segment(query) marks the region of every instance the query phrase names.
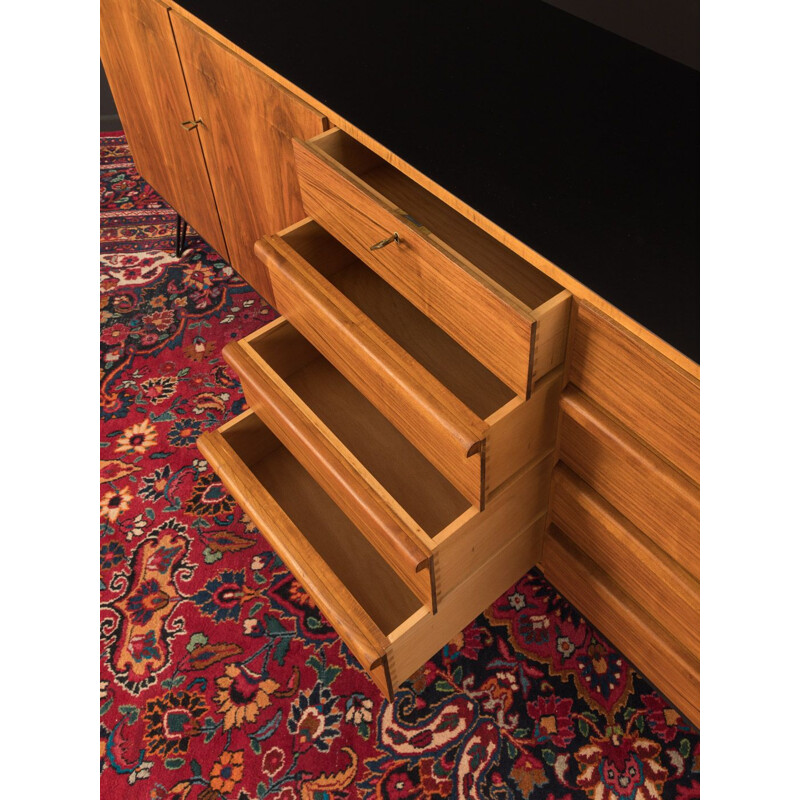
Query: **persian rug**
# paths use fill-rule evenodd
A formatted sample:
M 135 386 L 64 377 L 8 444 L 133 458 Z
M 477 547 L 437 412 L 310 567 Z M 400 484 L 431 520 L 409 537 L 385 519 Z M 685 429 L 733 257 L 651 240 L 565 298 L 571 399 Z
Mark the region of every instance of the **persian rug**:
M 401 687 L 393 704 L 386 703 L 329 625 L 197 451 L 196 438 L 246 408 L 238 382 L 221 357 L 222 346 L 262 326 L 277 315 L 216 253 L 190 231 L 182 258 L 173 253 L 175 214 L 136 173 L 123 134 L 101 136 L 101 489 L 100 494 L 101 796 L 106 800 L 222 800 L 333 800 L 337 798 L 541 798 L 545 800 L 650 800 L 699 798 L 699 734 L 536 570 L 526 575 Z

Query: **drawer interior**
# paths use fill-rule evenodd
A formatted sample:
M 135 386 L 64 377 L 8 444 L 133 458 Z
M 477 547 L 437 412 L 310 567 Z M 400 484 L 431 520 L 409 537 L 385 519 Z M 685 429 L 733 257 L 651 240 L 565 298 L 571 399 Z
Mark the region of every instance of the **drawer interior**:
M 278 326 L 270 326 L 248 338 L 247 343 L 259 358 L 266 362 L 405 510 L 428 535 L 432 538 L 473 507 L 384 416 L 309 343 L 287 322 Z
M 455 252 L 459 253 L 532 310 L 561 293 L 562 287 L 418 184 L 354 139 L 337 128 L 313 138 L 309 143 L 326 154 L 397 208 L 402 209 L 418 224 L 426 228 Z
M 305 224 L 292 228 L 281 235 L 285 241 L 454 395 L 482 419 L 486 419 L 515 399 L 516 394 L 474 357 L 365 264 L 357 258 L 314 220 L 308 220 Z
M 232 425 L 220 429 L 220 433 L 266 491 L 282 509 L 379 628 L 388 635 L 423 607 L 421 603 L 358 530 L 255 414 L 249 413 L 241 417 Z

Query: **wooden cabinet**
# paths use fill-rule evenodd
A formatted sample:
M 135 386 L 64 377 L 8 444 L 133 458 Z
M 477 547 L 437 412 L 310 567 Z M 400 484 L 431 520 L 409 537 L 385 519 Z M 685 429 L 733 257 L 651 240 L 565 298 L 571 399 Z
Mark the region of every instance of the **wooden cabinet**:
M 175 46 L 168 8 L 156 0 L 101 0 L 101 56 L 115 101 L 137 168 L 162 197 L 218 252 L 227 259 L 228 253 L 204 159 L 197 127 L 192 124 L 196 118 L 186 89 L 180 60 Z
M 223 351 L 241 381 L 251 410 L 199 440 L 200 449 L 386 695 L 534 564 L 692 721 L 699 724 L 699 369 L 690 361 L 555 265 L 509 235 L 312 96 L 306 93 L 169 0 L 102 0 L 103 58 L 137 164 L 145 178 L 285 316 Z M 187 132 L 180 122 L 203 120 Z

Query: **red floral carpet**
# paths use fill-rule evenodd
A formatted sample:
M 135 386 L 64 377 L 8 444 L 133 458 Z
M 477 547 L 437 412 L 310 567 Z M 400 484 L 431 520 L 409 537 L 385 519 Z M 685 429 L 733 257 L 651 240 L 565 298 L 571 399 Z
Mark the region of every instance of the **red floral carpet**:
M 201 432 L 216 427 L 246 407 L 237 381 L 219 354 L 225 343 L 256 330 L 276 314 L 191 230 L 181 260 L 171 252 L 175 215 L 136 173 L 123 135 L 101 137 L 101 792 L 103 798 L 228 800 L 334 800 L 338 798 L 515 798 L 625 800 L 699 797 L 699 735 L 535 570 L 520 581 L 400 689 L 394 705 L 387 704 L 199 454 L 194 443 Z

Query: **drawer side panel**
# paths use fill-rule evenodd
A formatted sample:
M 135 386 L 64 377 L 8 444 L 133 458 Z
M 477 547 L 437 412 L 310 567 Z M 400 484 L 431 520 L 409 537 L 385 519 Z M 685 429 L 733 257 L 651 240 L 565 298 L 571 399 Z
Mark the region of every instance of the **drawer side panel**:
M 389 645 L 387 649 L 387 662 L 395 688 L 410 676 L 459 632 L 494 602 L 501 593 L 510 587 L 535 565 L 541 554 L 545 520 L 544 514 L 530 523 L 483 565 L 469 576 L 443 600 L 436 615 L 426 614 L 415 615 L 408 622 L 389 635 Z

